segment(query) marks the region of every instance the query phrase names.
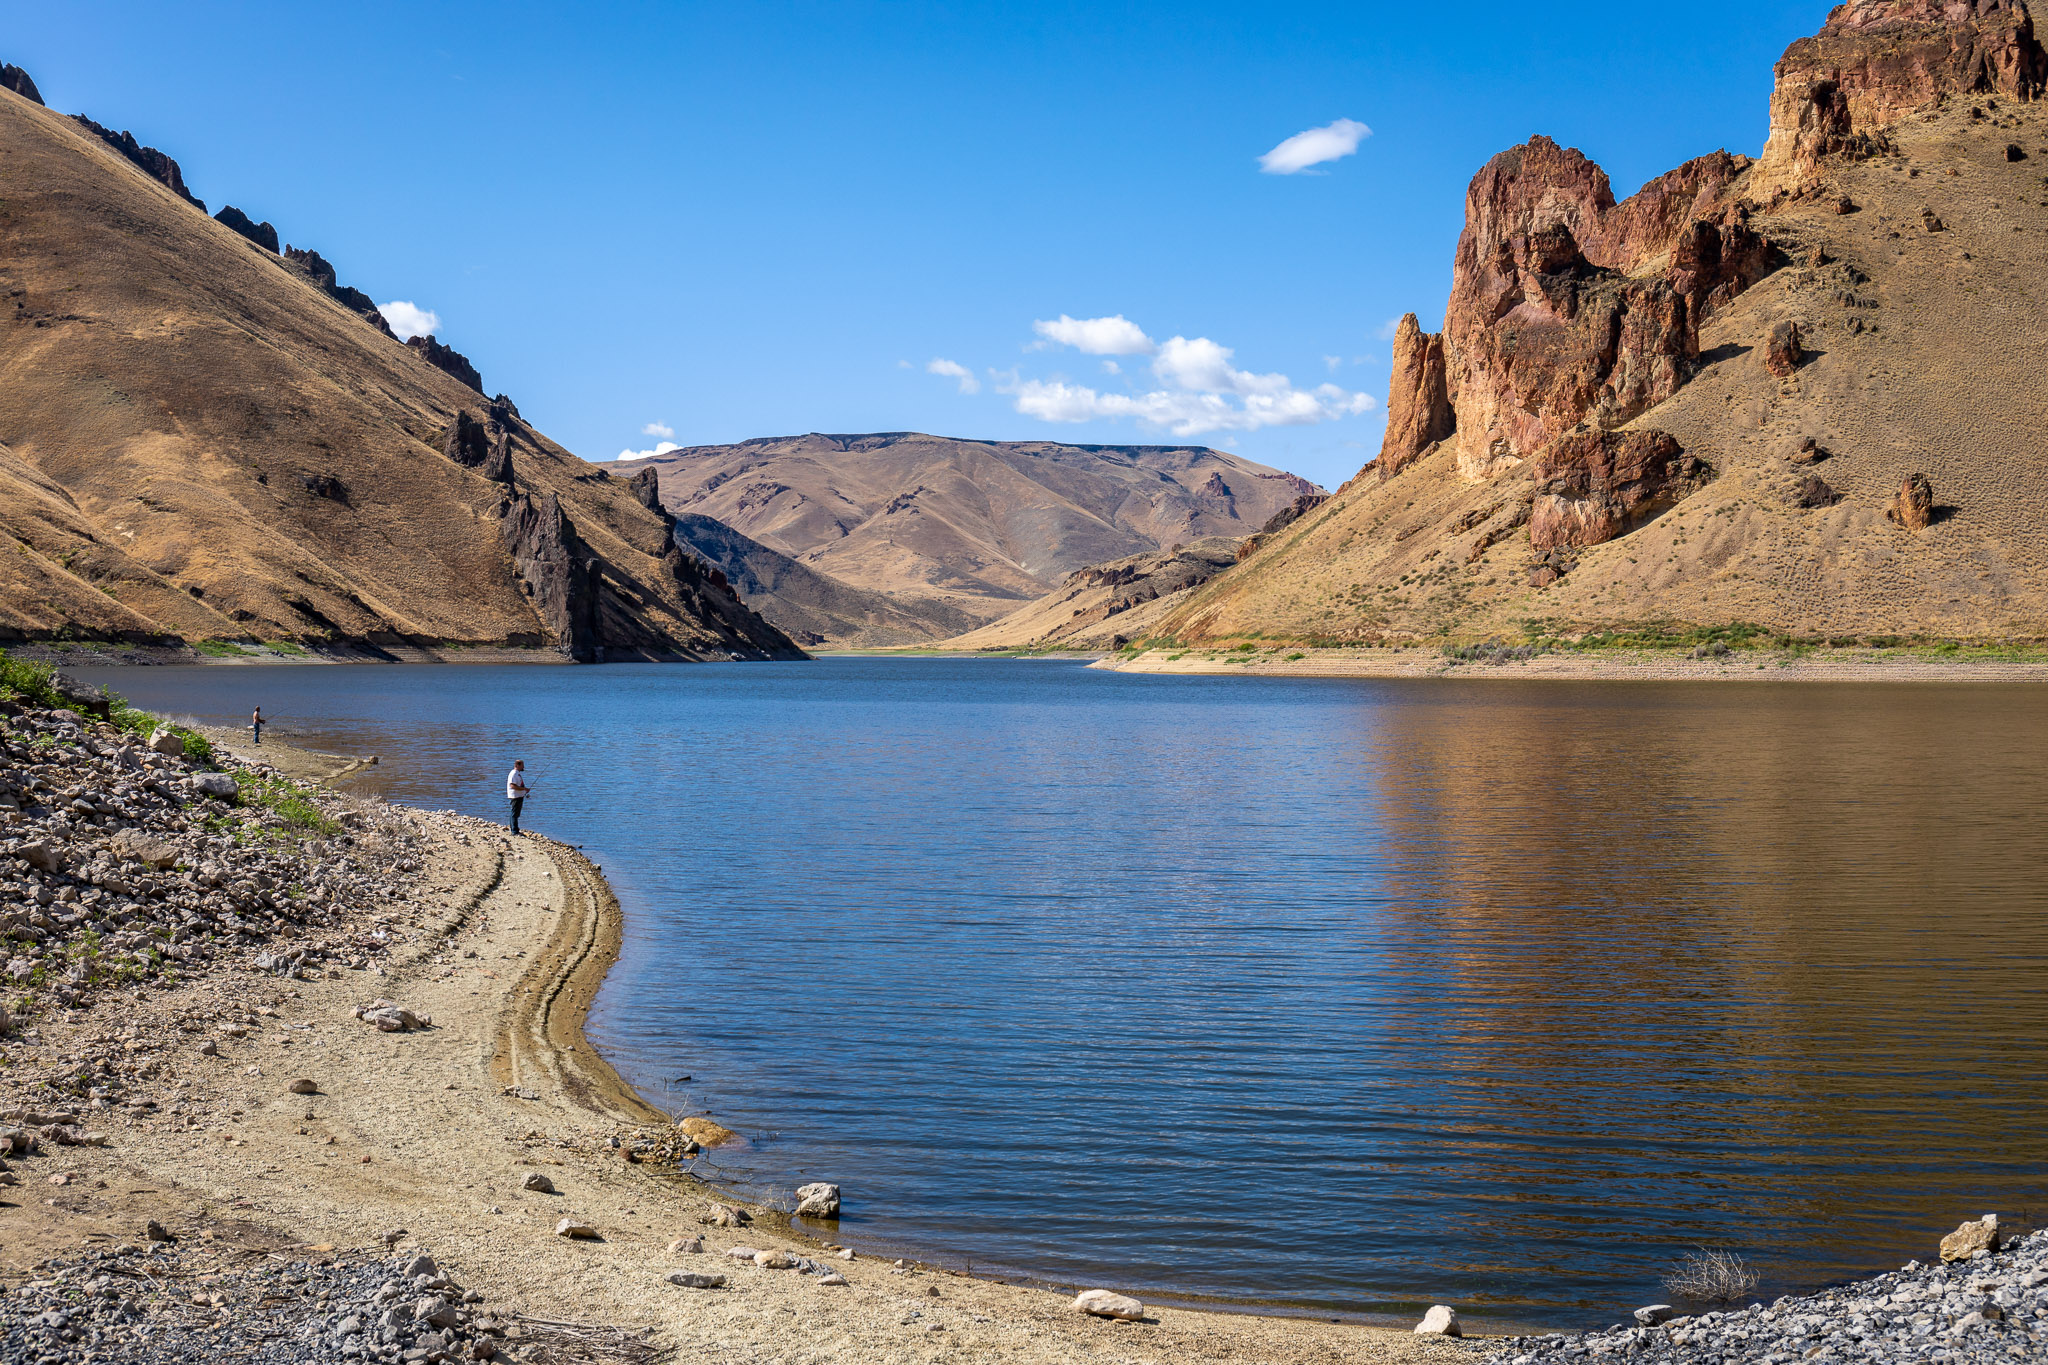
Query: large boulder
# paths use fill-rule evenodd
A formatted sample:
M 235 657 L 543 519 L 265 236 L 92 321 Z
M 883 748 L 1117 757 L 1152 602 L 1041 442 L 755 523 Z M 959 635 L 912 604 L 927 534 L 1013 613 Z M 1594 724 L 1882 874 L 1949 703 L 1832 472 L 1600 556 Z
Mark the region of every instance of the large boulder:
M 2003 94 L 2022 101 L 2038 99 L 2048 87 L 2048 52 L 2039 41 L 2025 0 L 1851 0 L 1835 7 L 1819 34 L 1792 42 L 1776 66 L 1768 137 L 1757 175 L 1757 192 L 1798 192 L 1817 180 L 1823 160 L 1832 156 L 1865 157 L 1887 149 L 1882 131 L 1916 108 L 1947 95 Z
M 838 1218 L 842 1202 L 838 1185 L 822 1182 L 815 1182 L 798 1188 L 796 1192 L 798 1203 L 794 1213 L 799 1216 L 821 1218 Z
M 1787 378 L 1794 374 L 1804 358 L 1800 328 L 1795 321 L 1783 320 L 1771 326 L 1762 349 L 1762 362 L 1768 373 L 1779 378 Z
M 1454 1309 L 1445 1305 L 1435 1305 L 1430 1308 L 1423 1319 L 1413 1330 L 1417 1335 L 1435 1335 L 1462 1338 L 1462 1330 Z
M 1887 508 L 1886 515 L 1888 519 L 1910 531 L 1923 531 L 1933 523 L 1934 499 L 1930 481 L 1924 473 L 1915 472 L 1907 477 Z
M 1596 545 L 1627 533 L 1703 486 L 1713 475 L 1707 464 L 1685 453 L 1673 437 L 1659 429 L 1619 432 L 1582 429 L 1568 434 L 1543 449 L 1533 463 L 1538 487 L 1530 511 L 1530 541 L 1535 551 Z
M 1145 1310 L 1143 1303 L 1137 1299 L 1105 1290 L 1096 1289 L 1081 1292 L 1071 1305 L 1075 1311 L 1094 1316 L 1133 1321 L 1142 1320 Z
M 1939 1257 L 1944 1263 L 1970 1260 L 1978 1251 L 1995 1252 L 2001 1247 L 2000 1222 L 1996 1214 L 1986 1214 L 1979 1219 L 1965 1222 L 1954 1231 L 1943 1237 L 1939 1245 Z

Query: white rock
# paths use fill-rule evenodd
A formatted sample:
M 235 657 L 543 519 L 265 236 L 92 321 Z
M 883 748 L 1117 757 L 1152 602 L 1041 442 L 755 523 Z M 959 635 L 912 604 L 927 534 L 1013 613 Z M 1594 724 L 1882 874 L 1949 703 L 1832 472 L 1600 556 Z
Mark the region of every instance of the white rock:
M 744 1246 L 733 1246 L 727 1250 L 726 1254 L 735 1260 L 752 1261 L 760 1254 L 755 1248 Z
M 797 1258 L 787 1251 L 780 1249 L 759 1250 L 753 1258 L 755 1265 L 768 1269 L 791 1269 L 797 1266 Z
M 148 741 L 148 747 L 156 753 L 176 757 L 182 756 L 185 751 L 185 743 L 181 737 L 159 726 L 151 735 Z
M 204 794 L 217 797 L 234 797 L 238 791 L 233 777 L 224 773 L 200 773 L 193 777 L 193 785 Z
M 1444 1305 L 1437 1305 L 1430 1308 L 1422 1321 L 1414 1329 L 1415 1334 L 1438 1335 L 1462 1338 L 1462 1332 L 1454 1309 Z
M 835 1184 L 816 1182 L 800 1187 L 796 1192 L 798 1204 L 795 1210 L 795 1216 L 823 1218 L 836 1218 L 840 1215 L 841 1197 L 840 1188 Z
M 837 1253 L 839 1258 L 848 1261 L 856 1260 L 856 1252 L 851 1248 L 844 1248 Z
M 1677 1316 L 1677 1311 L 1673 1306 L 1666 1304 L 1656 1304 L 1639 1308 L 1632 1313 L 1636 1322 L 1644 1326 L 1651 1326 L 1663 1323 Z
M 823 1286 L 844 1286 L 849 1283 L 846 1277 L 836 1272 L 829 1272 L 819 1278 L 819 1284 Z
M 558 1220 L 554 1232 L 559 1236 L 576 1239 L 594 1239 L 598 1235 L 592 1226 L 567 1217 Z
M 666 1249 L 669 1254 L 701 1254 L 705 1248 L 702 1236 L 688 1238 L 677 1239 L 670 1242 Z
M 1081 1292 L 1072 1304 L 1074 1310 L 1094 1316 L 1135 1321 L 1143 1319 L 1145 1308 L 1139 1300 L 1107 1290 L 1095 1289 Z

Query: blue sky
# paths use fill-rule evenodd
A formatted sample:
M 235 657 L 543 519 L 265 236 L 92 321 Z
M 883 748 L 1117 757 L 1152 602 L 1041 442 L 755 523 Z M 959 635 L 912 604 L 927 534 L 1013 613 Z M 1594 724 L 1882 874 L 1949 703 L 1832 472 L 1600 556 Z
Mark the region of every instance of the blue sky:
M 695 445 L 798 432 L 916 429 L 966 437 L 1215 444 L 1334 485 L 1378 449 L 1390 322 L 1407 309 L 1440 320 L 1467 181 L 1491 154 L 1542 131 L 1600 160 L 1619 192 L 1717 146 L 1755 155 L 1765 135 L 1771 65 L 1790 40 L 1819 28 L 1829 4 L 1723 0 L 1706 25 L 1692 9 L 1639 4 L 949 5 L 144 4 L 12 6 L 0 57 L 28 68 L 53 108 L 89 114 L 173 155 L 210 208 L 231 202 L 336 262 L 343 282 L 438 315 L 439 330 L 534 422 L 589 459 L 672 440 Z M 1259 161 L 1297 134 L 1331 127 L 1315 151 L 1356 150 L 1287 175 Z

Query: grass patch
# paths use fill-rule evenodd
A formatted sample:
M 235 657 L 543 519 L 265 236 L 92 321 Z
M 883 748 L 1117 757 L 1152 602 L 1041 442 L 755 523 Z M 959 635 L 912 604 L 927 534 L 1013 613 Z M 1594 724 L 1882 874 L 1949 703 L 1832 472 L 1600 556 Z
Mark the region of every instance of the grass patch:
M 283 822 L 286 833 L 301 837 L 330 837 L 341 832 L 341 825 L 321 811 L 296 787 L 280 779 L 262 777 L 245 769 L 234 773 L 240 803 L 246 808 L 269 811 Z
M 99 719 L 91 709 L 60 691 L 55 681 L 55 668 L 50 664 L 21 660 L 0 652 L 0 698 L 35 708 L 69 710 L 90 722 Z M 183 739 L 187 755 L 202 763 L 211 764 L 215 758 L 210 744 L 203 736 L 185 727 L 167 724 L 153 714 L 131 707 L 122 697 L 105 693 L 109 710 L 107 720 L 119 731 L 145 738 L 161 726 Z
M 217 640 L 201 640 L 191 643 L 190 647 L 197 653 L 210 657 L 243 657 L 246 652 L 241 646 L 231 641 Z

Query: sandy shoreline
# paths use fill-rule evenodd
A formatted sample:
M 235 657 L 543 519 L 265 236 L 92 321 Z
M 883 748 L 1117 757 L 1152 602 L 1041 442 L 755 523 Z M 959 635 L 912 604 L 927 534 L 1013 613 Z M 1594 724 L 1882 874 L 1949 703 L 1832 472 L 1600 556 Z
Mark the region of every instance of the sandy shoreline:
M 1130 656 L 1100 656 L 1091 666 L 1109 671 L 1169 675 L 1225 675 L 1380 679 L 1423 678 L 1493 681 L 1522 680 L 1652 682 L 1914 682 L 2048 682 L 2048 660 L 1946 659 L 1892 651 L 1843 650 L 1796 654 L 1772 650 L 1738 650 L 1717 658 L 1693 659 L 1674 652 L 1652 650 L 1546 654 L 1502 663 L 1450 661 L 1436 648 L 1419 646 L 1405 649 L 1157 649 Z
M 92 1118 L 111 1138 L 108 1148 L 67 1148 L 15 1163 L 23 1184 L 0 1192 L 0 1278 L 20 1283 L 37 1260 L 136 1239 L 149 1218 L 185 1237 L 261 1255 L 300 1245 L 337 1255 L 382 1253 L 384 1235 L 398 1228 L 489 1299 L 537 1318 L 618 1325 L 694 1357 L 786 1362 L 1069 1361 L 1102 1357 L 1140 1362 L 1402 1360 L 1460 1358 L 1472 1348 L 1403 1331 L 1309 1319 L 1152 1308 L 1145 1323 L 1116 1323 L 1073 1313 L 1066 1295 L 864 1256 L 842 1262 L 827 1242 L 758 1207 L 751 1227 L 706 1226 L 700 1219 L 729 1198 L 653 1154 L 636 1161 L 633 1148 L 675 1143 L 672 1119 L 633 1091 L 582 1036 L 585 1015 L 621 944 L 622 912 L 595 866 L 571 848 L 450 813 L 409 812 L 425 847 L 416 892 L 425 912 L 391 927 L 397 938 L 384 964 L 300 981 L 246 968 L 211 972 L 187 984 L 107 997 L 87 1011 L 41 1018 L 41 1047 L 9 1046 L 0 1107 L 42 1100 L 23 1084 L 108 1041 L 118 1024 L 144 1040 L 156 1093 L 196 1102 L 196 1111 L 118 1109 Z M 218 731 L 234 752 L 295 772 L 333 772 L 338 759 Z M 723 1254 L 737 1244 L 826 1260 L 849 1284 L 738 1262 Z M 386 997 L 434 1021 L 421 1032 L 379 1033 L 351 1013 L 374 997 Z M 692 1291 L 665 1282 L 673 1270 L 727 1275 L 726 1289 Z M 563 1216 L 591 1224 L 600 1238 L 572 1241 L 552 1231 Z M 670 1254 L 670 1241 L 702 1235 L 702 1254 Z M 558 1194 L 523 1189 L 532 1173 L 546 1174 Z M 288 1091 L 299 1076 L 318 1083 L 312 1096 Z

